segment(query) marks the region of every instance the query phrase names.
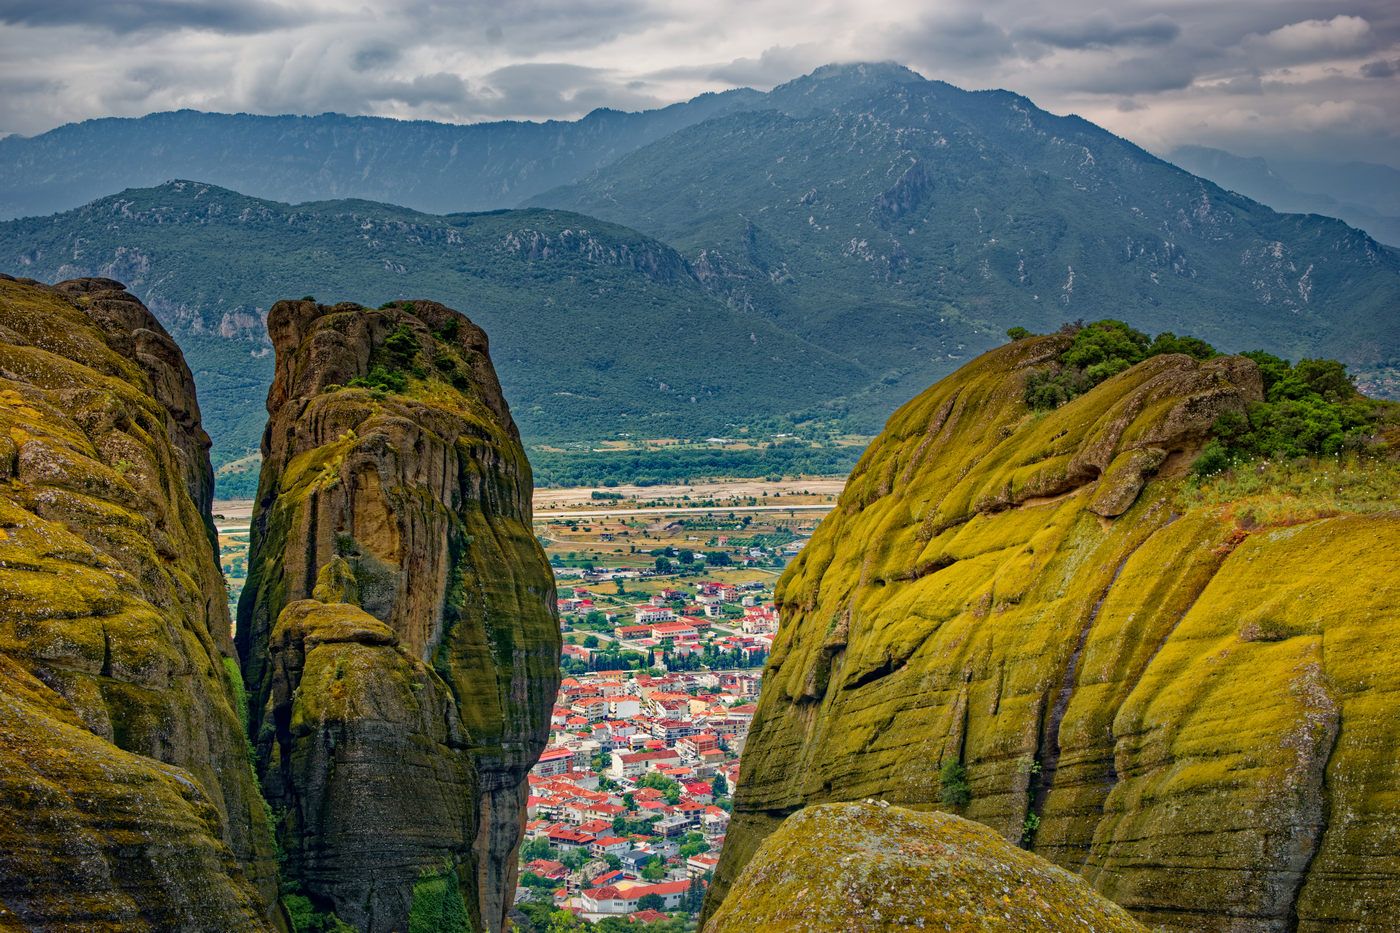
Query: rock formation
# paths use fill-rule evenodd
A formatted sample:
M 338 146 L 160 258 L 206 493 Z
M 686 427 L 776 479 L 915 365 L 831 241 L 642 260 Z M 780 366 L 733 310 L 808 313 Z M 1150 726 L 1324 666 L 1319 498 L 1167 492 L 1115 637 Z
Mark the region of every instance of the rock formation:
M 515 851 L 523 829 L 526 774 L 543 748 L 558 681 L 559 638 L 552 573 L 531 529 L 532 475 L 488 357 L 485 334 L 457 312 L 428 301 L 406 302 L 376 310 L 302 300 L 278 302 L 267 320 L 276 355 L 247 586 L 240 603 L 237 641 L 247 674 L 260 772 L 286 854 L 285 876 L 319 907 L 369 933 L 405 929 L 410 917 L 441 930 L 501 930 L 515 884 Z
M 6 929 L 252 931 L 281 927 L 274 849 L 238 711 L 242 687 L 232 649 L 227 597 L 215 552 L 210 504 L 212 473 L 190 372 L 175 344 L 147 310 L 116 281 L 89 278 L 50 286 L 0 276 L 0 779 L 0 926 Z
M 1030 412 L 1022 401 L 1027 377 L 1050 363 L 1071 338 L 1057 335 L 1016 341 L 976 360 L 900 409 L 863 457 L 839 502 L 778 586 L 782 621 L 744 758 L 734 817 L 707 910 L 723 917 L 726 890 L 782 818 L 811 804 L 878 797 L 903 806 L 951 808 L 1083 876 L 1100 892 L 1157 927 L 1178 930 L 1382 929 L 1400 915 L 1400 771 L 1393 766 L 1400 735 L 1400 671 L 1389 648 L 1400 614 L 1400 512 L 1350 507 L 1341 495 L 1317 507 L 1290 493 L 1256 509 L 1269 489 L 1194 495 L 1182 478 L 1218 416 L 1260 398 L 1260 374 L 1248 359 L 1153 356 L 1049 413 Z
M 1063 933 L 1077 930 L 1098 933 L 1145 933 L 1145 928 L 1119 907 L 1094 892 L 1083 879 L 1013 845 L 986 826 L 939 812 L 917 812 L 879 802 L 819 804 L 798 811 L 762 842 L 722 906 L 704 927 L 704 933 L 750 933 L 778 930 L 794 933 L 874 933 L 878 931 L 957 930 L 966 933 Z

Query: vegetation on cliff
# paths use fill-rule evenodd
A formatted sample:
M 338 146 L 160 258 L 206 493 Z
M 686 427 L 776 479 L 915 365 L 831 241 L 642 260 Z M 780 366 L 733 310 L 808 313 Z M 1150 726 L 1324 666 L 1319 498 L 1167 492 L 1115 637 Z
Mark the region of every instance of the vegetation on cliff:
M 1379 760 L 1400 741 L 1394 708 L 1400 677 L 1383 659 L 1400 607 L 1397 489 L 1393 410 L 1354 398 L 1329 364 L 1301 364 L 1269 374 L 1270 360 L 1171 353 L 1149 356 L 1046 411 L 1026 405 L 1027 385 L 1062 367 L 1075 333 L 1021 338 L 978 359 L 905 405 L 864 455 L 836 508 L 784 576 L 777 595 L 783 617 L 747 748 L 734 819 L 708 907 L 713 913 L 763 838 L 794 811 L 815 803 L 876 797 L 919 809 L 952 809 L 1084 877 L 1101 893 L 1166 929 L 1357 929 L 1400 910 L 1400 863 L 1390 857 L 1400 778 Z M 1248 423 L 1301 395 L 1332 405 L 1365 407 L 1376 422 L 1366 449 L 1323 458 L 1278 458 L 1268 442 L 1239 452 L 1269 454 L 1202 477 L 1190 470 L 1210 444 L 1230 441 L 1221 426 Z
M 1212 427 L 1213 437 L 1191 469 L 1198 475 L 1208 475 L 1249 460 L 1261 458 L 1291 458 L 1337 454 L 1345 449 L 1362 450 L 1377 448 L 1379 430 L 1397 421 L 1395 405 L 1362 397 L 1341 361 L 1304 358 L 1295 364 L 1260 350 L 1241 354 L 1259 365 L 1265 397 L 1250 404 L 1244 412 L 1226 411 Z M 1025 400 L 1030 409 L 1052 410 L 1147 358 L 1177 352 L 1203 361 L 1219 355 L 1215 348 L 1196 337 L 1178 337 L 1168 331 L 1152 338 L 1120 321 L 1105 320 L 1086 325 L 1067 325 L 1061 330 L 1073 337 L 1052 366 L 1032 374 L 1026 381 Z M 1014 341 L 1032 336 L 1027 329 L 1019 327 L 1007 331 Z
M 0 276 L 0 708 L 0 925 L 25 929 L 261 931 L 280 926 L 274 852 L 227 668 L 233 657 L 226 598 L 212 543 L 212 474 L 191 375 L 173 341 L 146 309 L 114 281 L 81 279 L 50 287 Z
M 375 309 L 302 300 L 275 304 L 268 319 L 276 357 L 246 590 L 240 603 L 237 640 L 246 673 L 259 767 L 286 854 L 285 877 L 308 906 L 371 933 L 432 925 L 500 929 L 513 888 L 526 774 L 544 745 L 558 678 L 559 637 L 552 574 L 531 529 L 531 473 L 489 358 L 485 333 L 456 312 L 429 301 L 399 301 Z

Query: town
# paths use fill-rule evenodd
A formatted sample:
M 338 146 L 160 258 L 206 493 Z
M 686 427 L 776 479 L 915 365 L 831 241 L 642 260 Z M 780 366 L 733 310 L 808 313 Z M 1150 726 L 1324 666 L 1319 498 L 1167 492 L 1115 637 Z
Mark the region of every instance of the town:
M 663 933 L 692 930 L 725 838 L 742 751 L 754 713 L 762 671 L 778 627 L 772 589 L 782 568 L 803 546 L 824 509 L 808 502 L 804 506 L 754 514 L 719 509 L 683 515 L 648 509 L 644 515 L 537 516 L 536 528 L 559 580 L 563 678 L 553 714 L 550 742 L 529 778 L 526 836 L 521 850 L 516 905 L 536 929 L 646 929 Z

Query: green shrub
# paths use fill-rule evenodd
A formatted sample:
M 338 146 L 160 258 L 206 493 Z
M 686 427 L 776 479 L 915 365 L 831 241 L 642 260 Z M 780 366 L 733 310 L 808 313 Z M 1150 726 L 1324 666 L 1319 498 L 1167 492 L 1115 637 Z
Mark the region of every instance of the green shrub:
M 1219 439 L 1212 439 L 1191 466 L 1191 472 L 1198 477 L 1205 477 L 1220 472 L 1229 467 L 1232 461 L 1227 448 Z
M 307 897 L 299 894 L 287 894 L 281 900 L 291 921 L 293 933 L 358 933 L 355 927 L 339 919 L 334 913 L 318 911 Z
M 1006 336 L 1013 341 L 1018 341 L 1026 338 L 1032 336 L 1032 332 L 1024 327 L 1016 326 L 1006 330 Z
M 405 373 L 387 368 L 382 364 L 375 364 L 370 370 L 368 374 L 351 379 L 348 385 L 352 387 L 358 387 L 392 393 L 401 393 L 407 389 L 407 377 Z
M 1052 409 L 1080 395 L 1114 375 L 1149 357 L 1169 353 L 1183 353 L 1198 359 L 1207 359 L 1217 354 L 1215 349 L 1205 341 L 1192 337 L 1177 337 L 1173 332 L 1163 332 L 1153 339 L 1121 321 L 1108 319 L 1085 325 L 1071 325 L 1074 338 L 1070 346 L 1060 354 L 1054 367 L 1031 375 L 1025 390 L 1025 400 L 1030 408 L 1042 410 Z
M 408 325 L 400 324 L 384 341 L 380 348 L 385 364 L 396 369 L 407 369 L 412 366 L 420 347 L 417 337 Z
M 958 760 L 951 759 L 943 763 L 939 773 L 940 787 L 940 799 L 943 804 L 959 809 L 967 806 L 971 799 L 971 791 L 967 781 L 967 772 L 965 766 Z
M 1022 845 L 1029 846 L 1033 841 L 1041 822 L 1040 817 L 1034 813 L 1027 813 L 1024 820 L 1023 824 Z
M 460 319 L 454 316 L 450 316 L 437 331 L 437 336 L 441 339 L 448 342 L 454 342 L 458 337 L 460 330 Z
M 1295 365 L 1270 354 L 1257 351 L 1244 354 L 1259 366 L 1264 388 L 1265 400 L 1250 405 L 1246 413 L 1226 412 L 1212 426 L 1215 437 L 1192 466 L 1192 472 L 1198 476 L 1212 475 L 1239 463 L 1259 458 L 1282 459 L 1335 455 L 1347 449 L 1365 449 L 1386 411 L 1393 412 L 1395 407 L 1360 396 L 1340 361 L 1303 359 Z
M 445 871 L 438 873 L 424 873 L 414 885 L 409 914 L 408 933 L 472 933 L 473 929 L 465 902 L 461 894 L 459 880 L 455 868 L 446 867 Z
M 1294 364 L 1261 350 L 1241 354 L 1259 366 L 1265 398 L 1242 413 L 1230 412 L 1221 416 L 1211 430 L 1214 436 L 1190 468 L 1197 478 L 1219 473 L 1238 463 L 1258 458 L 1289 458 L 1338 454 L 1345 449 L 1364 447 L 1377 428 L 1381 405 L 1358 394 L 1343 364 L 1334 360 L 1303 359 Z M 1072 325 L 1073 340 L 1050 368 L 1033 373 L 1027 380 L 1023 398 L 1031 409 L 1048 410 L 1059 406 L 1147 358 L 1166 353 L 1183 353 L 1202 360 L 1216 356 L 1215 348 L 1201 339 L 1164 332 L 1152 339 L 1121 321 L 1103 320 L 1087 325 Z

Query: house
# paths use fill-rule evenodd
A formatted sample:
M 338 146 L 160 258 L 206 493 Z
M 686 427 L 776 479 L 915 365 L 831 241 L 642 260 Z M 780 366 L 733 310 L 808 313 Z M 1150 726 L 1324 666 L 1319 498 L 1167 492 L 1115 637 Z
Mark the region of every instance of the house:
M 634 617 L 635 625 L 649 625 L 672 622 L 677 618 L 672 608 L 664 606 L 643 606 L 635 608 Z
M 543 859 L 537 859 L 525 864 L 525 870 L 552 881 L 562 881 L 567 875 L 569 870 L 562 862 Z
M 655 768 L 664 765 L 673 765 L 679 762 L 679 754 L 672 750 L 626 753 L 615 751 L 610 753 L 611 761 L 608 775 L 615 780 L 638 777 Z
M 658 739 L 669 745 L 683 738 L 694 734 L 697 730 L 694 724 L 685 719 L 660 719 L 652 724 L 652 734 Z
M 682 803 L 674 808 L 675 814 L 684 818 L 693 826 L 698 825 L 701 817 L 709 805 L 696 802 L 688 802 Z
M 714 751 L 719 749 L 719 738 L 714 732 L 700 732 L 680 739 L 677 743 L 677 749 L 683 757 L 692 758 L 698 758 L 706 752 Z
M 605 871 L 591 880 L 591 887 L 600 887 L 619 883 L 626 880 L 626 875 L 620 870 Z
M 687 880 L 651 884 L 637 883 L 625 883 L 589 889 L 578 898 L 578 903 L 585 916 L 630 914 L 638 911 L 638 904 L 643 897 L 654 893 L 662 899 L 662 910 L 676 910 L 683 904 L 691 883 Z
M 679 814 L 664 817 L 653 825 L 653 831 L 664 837 L 672 837 L 684 835 L 690 828 L 691 822 L 686 816 Z
M 600 857 L 609 854 L 620 857 L 629 850 L 631 845 L 628 839 L 621 837 L 609 835 L 595 838 L 589 847 L 590 854 Z
M 638 715 L 641 709 L 640 701 L 636 697 L 617 696 L 606 698 L 608 712 L 611 717 L 618 719 L 626 719 Z
M 623 871 L 639 877 L 642 870 L 648 863 L 657 858 L 655 854 L 647 851 L 636 849 L 632 849 L 622 853 L 618 856 L 621 862 Z
M 710 784 L 703 781 L 692 781 L 683 785 L 682 790 L 685 796 L 694 802 L 707 805 L 713 802 L 713 792 Z
M 593 836 L 571 829 L 559 827 L 550 830 L 548 834 L 549 842 L 563 851 L 568 851 L 581 848 L 586 849 L 594 840 Z
M 756 704 L 747 704 L 742 706 L 737 706 L 730 709 L 729 714 L 730 719 L 747 723 L 751 722 L 756 712 Z
M 709 874 L 713 874 L 717 867 L 719 858 L 709 853 L 700 853 L 687 859 L 686 865 L 687 873 L 692 877 L 697 877 Z
M 602 695 L 577 699 L 570 706 L 571 712 L 586 719 L 590 723 L 596 722 L 605 718 L 609 713 L 609 706 L 612 701 Z
M 545 749 L 533 770 L 534 774 L 544 777 L 559 775 L 571 770 L 574 754 L 572 749 L 557 746 Z
M 665 644 L 679 640 L 692 640 L 698 637 L 698 630 L 692 625 L 683 621 L 667 621 L 652 626 L 652 636 Z
M 708 836 L 722 835 L 726 830 L 731 815 L 717 806 L 708 806 L 700 817 L 701 831 Z
M 671 919 L 668 915 L 653 909 L 646 909 L 629 914 L 627 918 L 629 924 L 634 924 L 643 925 L 668 921 Z

